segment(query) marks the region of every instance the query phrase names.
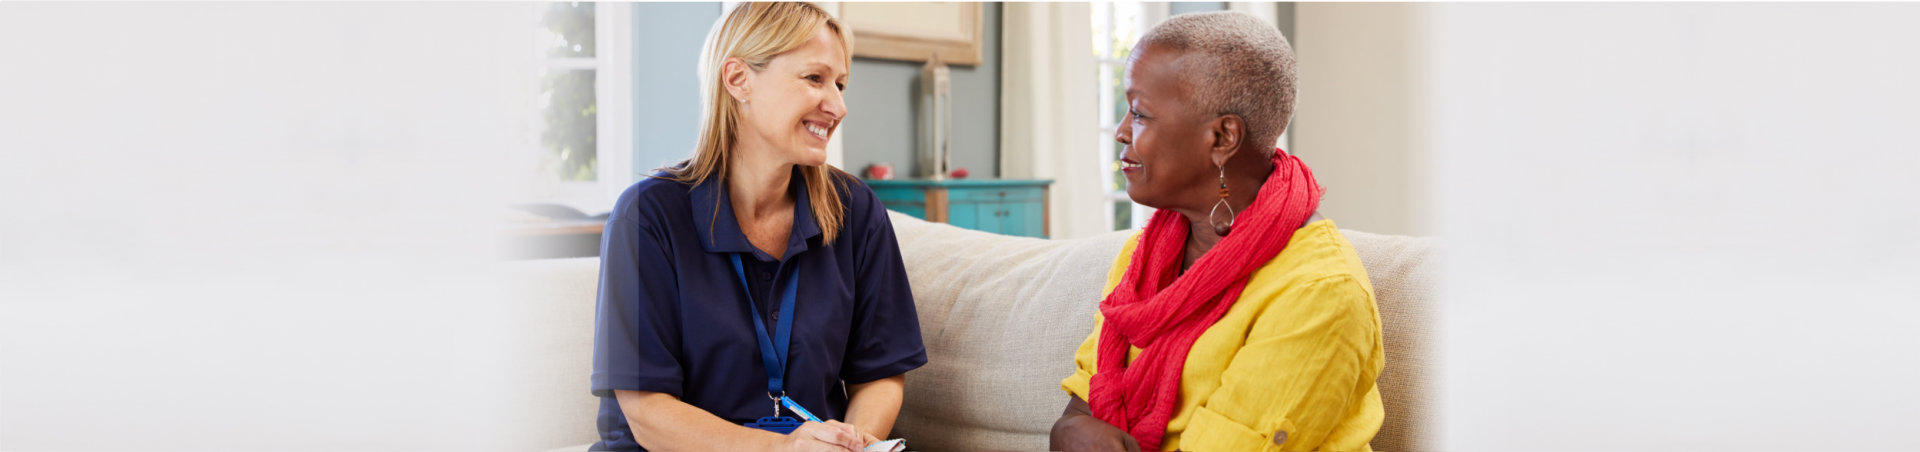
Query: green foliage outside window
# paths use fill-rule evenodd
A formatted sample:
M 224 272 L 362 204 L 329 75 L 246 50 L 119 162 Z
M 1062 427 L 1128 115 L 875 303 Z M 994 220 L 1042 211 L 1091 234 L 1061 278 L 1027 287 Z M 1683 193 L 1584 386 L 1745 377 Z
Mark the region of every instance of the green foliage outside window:
M 550 70 L 542 78 L 542 95 L 545 102 L 542 112 L 543 130 L 541 134 L 541 144 L 548 157 L 558 162 L 555 175 L 562 181 L 595 181 L 597 171 L 597 107 L 595 87 L 596 71 L 590 70 Z M 550 58 L 593 58 L 595 54 L 595 4 L 588 2 L 550 3 L 542 22 L 553 35 L 553 44 L 545 53 Z

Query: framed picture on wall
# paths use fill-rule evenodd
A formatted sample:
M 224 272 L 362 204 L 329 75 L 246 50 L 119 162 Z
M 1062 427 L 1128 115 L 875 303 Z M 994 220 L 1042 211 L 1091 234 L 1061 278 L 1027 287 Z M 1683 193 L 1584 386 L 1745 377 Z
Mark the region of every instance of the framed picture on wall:
M 945 64 L 969 66 L 980 64 L 982 59 L 983 5 L 978 2 L 891 3 L 840 2 L 839 18 L 851 28 L 855 38 L 853 56 L 857 57 L 920 62 L 927 61 L 937 54 Z

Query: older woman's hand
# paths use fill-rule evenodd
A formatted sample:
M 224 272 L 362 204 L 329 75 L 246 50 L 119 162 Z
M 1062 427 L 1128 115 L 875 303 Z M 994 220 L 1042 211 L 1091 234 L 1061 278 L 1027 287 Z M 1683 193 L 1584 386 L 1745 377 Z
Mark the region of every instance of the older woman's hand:
M 1089 404 L 1077 396 L 1073 396 L 1062 416 L 1054 425 L 1050 434 L 1050 449 L 1068 452 L 1140 452 L 1140 447 L 1136 440 L 1123 431 L 1091 415 Z

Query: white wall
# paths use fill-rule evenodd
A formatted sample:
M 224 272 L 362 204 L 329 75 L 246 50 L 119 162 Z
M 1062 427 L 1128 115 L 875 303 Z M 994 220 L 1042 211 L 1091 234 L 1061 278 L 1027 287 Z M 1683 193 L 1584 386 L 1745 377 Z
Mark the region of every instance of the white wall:
M 1448 433 L 1453 450 L 1920 450 L 1913 428 L 1920 415 L 1920 302 L 1913 285 L 1920 272 L 1920 113 L 1920 33 L 1912 25 L 1920 4 L 1431 4 L 1413 9 L 1424 78 L 1412 94 L 1428 100 L 1414 115 L 1431 128 L 1430 154 L 1436 174 L 1434 220 L 1446 243 Z
M 1289 128 L 1291 150 L 1313 169 L 1316 177 L 1327 189 L 1319 210 L 1344 228 L 1387 234 L 1426 235 L 1433 233 L 1428 214 L 1432 201 L 1427 197 L 1431 167 L 1425 160 L 1431 138 L 1424 130 L 1430 120 L 1420 108 L 1428 93 L 1420 92 L 1424 69 L 1417 47 L 1423 31 L 1416 20 L 1422 6 L 1399 3 L 1300 3 L 1295 5 L 1295 35 L 1289 37 L 1295 49 L 1299 84 L 1294 118 Z
M 531 105 L 529 7 L 515 4 L 0 4 L 0 281 L 0 450 L 514 450 L 513 407 L 503 402 L 514 337 L 506 333 L 508 310 L 485 280 L 494 260 L 507 154 L 526 149 Z

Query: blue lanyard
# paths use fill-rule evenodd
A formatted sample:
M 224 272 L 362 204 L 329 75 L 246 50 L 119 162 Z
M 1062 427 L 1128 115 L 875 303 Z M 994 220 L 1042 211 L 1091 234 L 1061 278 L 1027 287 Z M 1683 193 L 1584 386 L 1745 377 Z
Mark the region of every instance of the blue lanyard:
M 776 330 L 772 339 L 768 335 L 765 321 L 753 299 L 752 290 L 747 280 L 740 254 L 734 253 L 730 255 L 733 266 L 747 292 L 749 307 L 754 323 L 754 327 L 768 380 L 768 393 L 770 397 L 784 397 L 784 372 L 787 362 L 797 290 L 799 268 L 795 267 L 789 274 L 789 278 L 782 292 Z

